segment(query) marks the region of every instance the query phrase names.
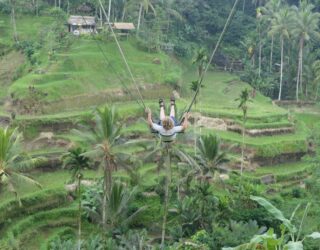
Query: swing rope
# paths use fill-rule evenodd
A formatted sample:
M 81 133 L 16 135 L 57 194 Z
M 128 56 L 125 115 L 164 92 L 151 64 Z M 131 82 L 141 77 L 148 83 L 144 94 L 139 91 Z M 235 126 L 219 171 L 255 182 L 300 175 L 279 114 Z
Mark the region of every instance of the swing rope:
M 95 37 L 92 29 L 90 32 L 90 34 L 95 42 L 103 57 L 106 62 L 106 66 L 110 68 L 114 72 L 116 76 L 127 93 L 130 95 L 131 99 L 136 101 L 138 105 L 140 105 L 143 109 L 144 107 L 133 95 L 130 90 L 125 83 L 124 79 L 122 79 L 121 75 L 117 73 L 111 62 L 108 58 L 105 52 L 101 46 L 99 42 Z M 88 25 L 87 21 L 82 14 L 81 16 L 86 25 Z
M 139 89 L 139 87 L 134 77 L 131 69 L 126 58 L 118 40 L 115 33 L 109 20 L 110 20 L 108 15 L 101 1 L 102 0 L 99 0 L 99 3 L 102 10 L 106 18 L 109 27 L 111 31 L 116 43 L 120 53 L 128 71 L 132 81 L 136 89 L 139 96 L 141 102 L 144 108 L 146 108 L 142 95 Z
M 222 31 L 216 44 L 212 54 L 208 63 L 205 69 L 201 74 L 198 81 L 198 85 L 196 91 L 190 104 L 186 112 L 190 112 L 202 85 L 204 78 L 212 62 L 217 51 L 228 28 L 231 22 L 235 12 L 237 6 L 240 0 L 235 0 L 234 4 L 230 12 L 226 22 Z M 180 120 L 182 123 L 182 118 Z

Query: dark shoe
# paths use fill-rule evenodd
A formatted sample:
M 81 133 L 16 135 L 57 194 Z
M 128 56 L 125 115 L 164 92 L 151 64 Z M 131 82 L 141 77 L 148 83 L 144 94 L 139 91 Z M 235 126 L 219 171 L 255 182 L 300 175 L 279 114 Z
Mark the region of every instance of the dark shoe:
M 159 105 L 160 107 L 164 107 L 164 102 L 162 98 L 159 98 Z
M 170 99 L 170 101 L 171 105 L 175 105 L 175 98 L 173 94 Z

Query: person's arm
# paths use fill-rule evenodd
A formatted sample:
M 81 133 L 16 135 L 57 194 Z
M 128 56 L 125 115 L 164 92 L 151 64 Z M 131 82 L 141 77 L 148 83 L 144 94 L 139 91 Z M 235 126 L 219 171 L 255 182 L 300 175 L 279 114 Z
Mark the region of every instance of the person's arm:
M 184 131 L 188 128 L 189 122 L 188 121 L 189 117 L 189 113 L 185 113 L 184 116 L 183 123 L 181 125 L 182 127 L 182 131 Z
M 146 108 L 147 118 L 147 122 L 150 127 L 152 127 L 153 126 L 152 115 L 150 108 Z

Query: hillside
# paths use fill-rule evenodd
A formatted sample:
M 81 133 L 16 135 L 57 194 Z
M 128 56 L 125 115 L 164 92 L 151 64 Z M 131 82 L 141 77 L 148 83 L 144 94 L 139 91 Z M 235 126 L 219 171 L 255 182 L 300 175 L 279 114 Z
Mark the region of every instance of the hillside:
M 264 89 L 245 81 L 243 76 L 245 68 L 235 73 L 212 64 L 204 79 L 203 85 L 190 112 L 189 127 L 171 144 L 163 143 L 156 133 L 151 133 L 142 102 L 151 109 L 154 122 L 159 119 L 159 98 L 163 98 L 168 112 L 172 94 L 176 99 L 177 117 L 181 117 L 195 95 L 190 83 L 198 79 L 199 66 L 192 57 L 181 57 L 173 51 L 167 52 L 154 48 L 149 40 L 141 41 L 141 34 L 132 33 L 126 38 L 119 35 L 120 43 L 137 84 L 133 83 L 113 38 L 106 29 L 95 35 L 74 36 L 67 33 L 65 21 L 56 17 L 65 16 L 65 12 L 57 8 L 49 9 L 44 4 L 41 16 L 17 14 L 17 22 L 19 42 L 14 42 L 9 14 L 0 14 L 0 149 L 0 249 L 51 249 L 72 249 L 81 245 L 83 249 L 177 249 L 204 250 L 238 246 L 254 238 L 267 237 L 265 233 L 272 234 L 272 240 L 282 231 L 281 246 L 267 250 L 291 250 L 289 237 L 301 234 L 306 250 L 316 250 L 318 246 L 309 234 L 314 231 L 319 231 L 320 205 L 318 201 L 319 183 L 317 168 L 319 160 L 318 150 L 320 107 L 315 103 L 294 102 L 286 107 L 264 95 Z M 244 92 L 248 93 L 245 122 L 239 99 Z M 146 12 L 144 17 L 145 27 L 150 24 L 151 14 Z M 184 39 L 189 55 L 196 51 L 190 49 L 193 45 Z M 251 250 L 263 247 L 261 239 Z M 301 221 L 307 223 L 296 232 L 293 223 L 298 229 Z M 234 49 L 225 43 L 221 50 Z M 295 211 L 295 219 L 287 220 Z M 273 86 L 278 85 L 277 79 L 273 78 Z M 273 208 L 269 201 L 281 210 Z

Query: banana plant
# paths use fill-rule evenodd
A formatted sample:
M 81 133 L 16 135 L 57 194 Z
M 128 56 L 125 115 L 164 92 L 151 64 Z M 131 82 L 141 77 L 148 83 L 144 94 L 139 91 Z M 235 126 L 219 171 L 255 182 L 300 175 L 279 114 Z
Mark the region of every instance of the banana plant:
M 305 208 L 303 216 L 298 229 L 292 222 L 295 215 L 301 205 L 300 204 L 296 207 L 291 216 L 289 220 L 284 216 L 282 212 L 265 199 L 261 197 L 254 196 L 250 196 L 250 199 L 257 202 L 258 204 L 262 206 L 276 219 L 282 222 L 280 226 L 280 230 L 281 234 L 279 238 L 274 232 L 274 228 L 270 228 L 265 234 L 259 235 L 255 235 L 249 242 L 236 247 L 227 247 L 222 250 L 254 250 L 258 249 L 267 250 L 303 250 L 303 243 L 306 238 L 310 238 L 315 240 L 320 239 L 320 232 L 314 232 L 302 238 L 301 235 L 302 228 L 309 209 L 312 203 L 308 203 Z

